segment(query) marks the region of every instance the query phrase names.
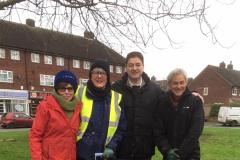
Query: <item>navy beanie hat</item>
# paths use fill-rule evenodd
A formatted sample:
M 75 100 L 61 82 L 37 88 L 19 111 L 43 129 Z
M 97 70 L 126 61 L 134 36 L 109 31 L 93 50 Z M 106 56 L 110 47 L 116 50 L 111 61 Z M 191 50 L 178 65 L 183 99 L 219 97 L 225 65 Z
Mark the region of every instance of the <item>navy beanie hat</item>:
M 58 72 L 55 76 L 54 83 L 54 87 L 56 91 L 57 89 L 57 88 L 59 84 L 59 83 L 64 82 L 69 83 L 73 86 L 74 90 L 74 94 L 76 92 L 78 85 L 78 81 L 76 77 L 72 72 L 65 70 Z
M 89 77 L 90 80 L 91 78 L 91 71 L 95 68 L 101 68 L 106 72 L 107 76 L 107 82 L 110 83 L 110 72 L 109 63 L 107 61 L 99 59 L 95 60 L 92 64 L 90 68 Z

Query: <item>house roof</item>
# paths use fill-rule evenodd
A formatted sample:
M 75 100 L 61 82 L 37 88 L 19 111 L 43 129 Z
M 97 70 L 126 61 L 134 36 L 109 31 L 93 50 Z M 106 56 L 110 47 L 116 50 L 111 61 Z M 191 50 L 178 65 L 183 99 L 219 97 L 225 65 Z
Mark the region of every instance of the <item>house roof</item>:
M 89 39 L 79 36 L 51 30 L 41 28 L 37 27 L 32 27 L 26 24 L 22 24 L 1 20 L 0 21 L 0 46 L 6 47 L 26 50 L 34 52 L 38 52 L 52 55 L 67 56 L 65 57 L 78 58 L 92 60 L 98 58 L 105 59 L 109 61 L 109 63 L 119 64 L 123 65 L 125 62 L 125 58 L 113 50 L 102 43 L 95 39 Z
M 218 74 L 224 79 L 232 86 L 240 86 L 240 71 L 235 70 L 231 69 L 223 68 L 210 65 L 208 65 L 207 68 L 209 68 L 214 71 Z

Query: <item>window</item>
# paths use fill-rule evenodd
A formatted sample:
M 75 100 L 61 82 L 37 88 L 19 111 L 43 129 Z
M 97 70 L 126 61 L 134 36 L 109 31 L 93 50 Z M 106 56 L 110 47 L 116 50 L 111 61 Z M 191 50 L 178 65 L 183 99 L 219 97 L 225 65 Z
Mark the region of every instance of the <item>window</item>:
M 0 58 L 4 59 L 5 57 L 5 49 L 0 48 Z
M 73 68 L 80 68 L 80 60 L 73 59 Z
M 40 74 L 40 85 L 45 86 L 54 86 L 54 77 L 56 76 L 50 75 L 48 75 Z
M 64 58 L 60 57 L 56 57 L 56 65 L 59 66 L 64 66 Z
M 88 69 L 89 71 L 90 67 L 90 62 L 88 61 L 84 61 L 84 69 Z
M 16 50 L 12 50 L 10 51 L 11 55 L 11 59 L 14 60 L 20 60 L 20 52 Z
M 26 112 L 26 101 L 24 100 L 12 100 L 11 103 L 12 112 Z
M 0 70 L 0 82 L 13 83 L 13 72 L 11 71 Z
M 121 74 L 122 72 L 122 67 L 120 66 L 116 66 L 116 73 Z
M 113 65 L 108 66 L 110 67 L 110 73 L 113 73 Z
M 232 90 L 232 94 L 233 96 L 237 96 L 237 92 L 238 90 L 235 86 Z
M 44 64 L 52 64 L 52 56 L 46 55 L 44 55 Z
M 204 97 L 205 96 L 208 95 L 208 87 L 204 87 L 203 92 Z
M 34 63 L 40 63 L 40 58 L 39 54 L 33 53 L 31 53 L 31 61 Z
M 80 79 L 80 81 L 79 85 L 82 86 L 86 86 L 87 84 L 88 79 Z

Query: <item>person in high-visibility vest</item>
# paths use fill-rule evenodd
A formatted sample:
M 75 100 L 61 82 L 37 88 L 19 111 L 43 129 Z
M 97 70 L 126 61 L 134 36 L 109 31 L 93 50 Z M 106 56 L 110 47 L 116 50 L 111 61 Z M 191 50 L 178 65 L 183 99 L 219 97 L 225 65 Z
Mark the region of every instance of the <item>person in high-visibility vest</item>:
M 117 148 L 122 139 L 123 135 L 126 130 L 126 121 L 123 113 L 123 109 L 121 108 L 123 104 L 121 100 L 122 95 L 112 90 L 111 90 L 109 65 L 106 61 L 102 60 L 96 60 L 91 66 L 89 73 L 89 79 L 86 86 L 79 86 L 76 94 L 81 100 L 83 104 L 81 115 L 81 124 L 79 128 L 79 133 L 77 137 L 77 160 L 94 160 L 96 155 L 101 155 L 102 152 L 102 159 L 114 159 Z

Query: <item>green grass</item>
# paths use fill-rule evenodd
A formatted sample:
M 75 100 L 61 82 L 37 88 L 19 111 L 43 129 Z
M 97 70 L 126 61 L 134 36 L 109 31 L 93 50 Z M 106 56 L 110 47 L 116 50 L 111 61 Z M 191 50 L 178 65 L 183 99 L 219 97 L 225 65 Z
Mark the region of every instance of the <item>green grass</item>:
M 0 159 L 3 160 L 30 160 L 29 148 L 28 139 L 28 131 L 19 131 L 15 132 L 11 131 L 13 132 L 0 132 Z
M 200 139 L 201 147 L 201 160 L 239 160 L 240 150 L 240 128 L 236 129 L 228 127 L 224 128 L 205 128 L 203 134 Z M 0 160 L 29 160 L 30 158 L 29 152 L 28 137 L 28 131 L 20 131 L 16 132 L 0 132 Z M 153 158 L 153 160 L 161 160 L 161 154 L 156 150 L 156 154 Z
M 207 128 L 209 127 L 205 128 L 204 129 L 203 133 L 200 139 L 201 149 L 201 160 L 239 160 L 240 158 L 240 128 L 232 128 L 228 127 L 224 128 Z M 156 154 L 153 158 L 153 160 L 161 160 L 161 156 L 158 150 Z

